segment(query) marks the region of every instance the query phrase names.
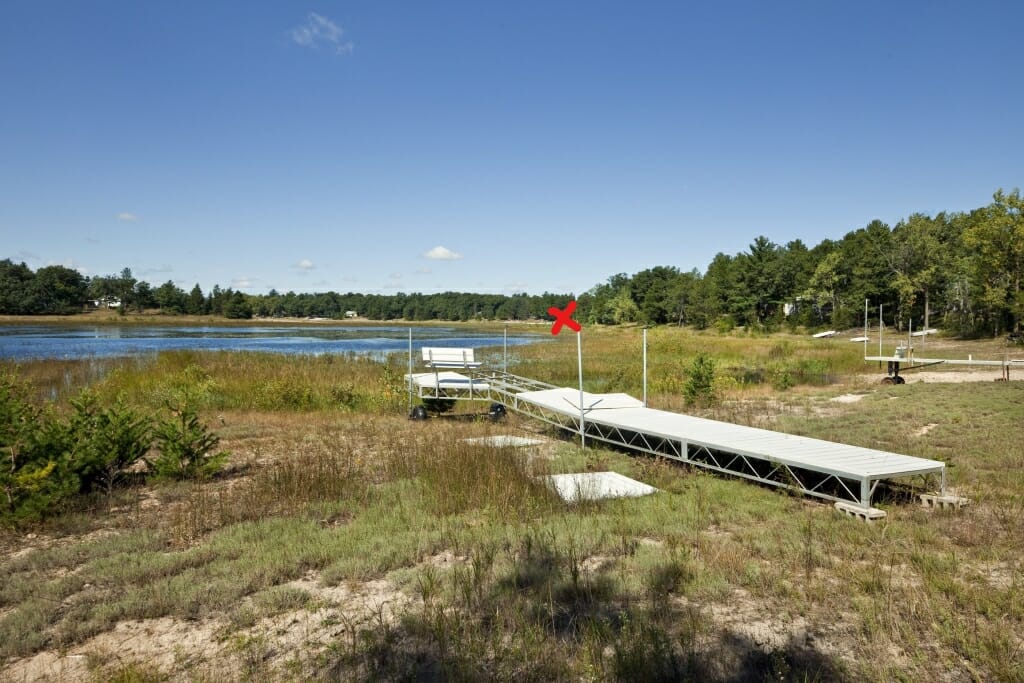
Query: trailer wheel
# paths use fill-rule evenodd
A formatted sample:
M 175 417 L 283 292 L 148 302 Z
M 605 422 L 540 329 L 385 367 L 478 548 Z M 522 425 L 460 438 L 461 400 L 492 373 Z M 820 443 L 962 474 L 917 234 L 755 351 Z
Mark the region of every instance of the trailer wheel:
M 881 383 L 885 385 L 892 385 L 896 383 L 896 382 L 893 377 L 889 376 L 882 378 Z
M 490 405 L 488 412 L 488 417 L 495 422 L 502 420 L 506 415 L 506 409 L 504 405 L 500 403 L 495 402 Z

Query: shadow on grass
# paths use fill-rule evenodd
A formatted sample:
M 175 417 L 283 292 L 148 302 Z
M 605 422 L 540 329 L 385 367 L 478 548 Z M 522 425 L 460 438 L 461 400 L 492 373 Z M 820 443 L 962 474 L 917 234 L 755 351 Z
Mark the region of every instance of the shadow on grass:
M 799 639 L 780 647 L 766 648 L 746 636 L 722 630 L 697 608 L 663 600 L 649 603 L 622 589 L 608 573 L 586 571 L 573 544 L 556 544 L 553 539 L 526 537 L 509 557 L 510 563 L 495 571 L 492 552 L 482 560 L 474 557 L 463 571 L 452 569 L 441 578 L 432 573 L 425 582 L 432 587 L 393 624 L 378 622 L 352 635 L 325 663 L 324 677 L 330 680 L 499 681 L 605 680 L 610 681 L 842 681 L 849 677 L 840 662 Z
M 504 644 L 483 651 L 469 640 L 475 637 L 459 629 L 447 632 L 448 639 L 437 639 L 439 633 L 427 623 L 408 619 L 396 628 L 361 633 L 359 646 L 344 656 L 337 657 L 323 673 L 326 680 L 418 681 L 492 681 L 513 680 L 532 681 L 579 680 L 584 670 L 590 674 L 589 680 L 628 681 L 697 681 L 738 683 L 768 681 L 845 681 L 851 678 L 842 665 L 826 653 L 794 643 L 767 652 L 747 637 L 726 633 L 698 650 L 682 645 L 669 629 L 650 623 L 642 627 L 619 630 L 594 663 L 582 661 L 587 656 L 578 642 L 523 642 L 521 633 L 503 633 Z

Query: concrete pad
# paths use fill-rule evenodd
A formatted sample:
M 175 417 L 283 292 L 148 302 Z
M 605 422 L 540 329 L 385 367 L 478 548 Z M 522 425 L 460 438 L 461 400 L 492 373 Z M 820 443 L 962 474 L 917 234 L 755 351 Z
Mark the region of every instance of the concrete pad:
M 544 440 L 530 438 L 510 435 L 496 435 L 492 436 L 480 437 L 461 439 L 466 443 L 491 446 L 496 447 L 526 447 L 544 444 Z
M 544 477 L 564 501 L 571 502 L 582 500 L 597 500 L 624 497 L 637 497 L 657 492 L 658 489 L 615 472 L 598 472 L 596 473 L 579 473 L 552 475 Z

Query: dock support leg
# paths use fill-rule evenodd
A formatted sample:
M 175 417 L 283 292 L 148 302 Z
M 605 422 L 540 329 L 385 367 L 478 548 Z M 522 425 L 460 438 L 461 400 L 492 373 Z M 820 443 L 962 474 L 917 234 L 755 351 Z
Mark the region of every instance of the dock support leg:
M 871 489 L 870 482 L 866 477 L 861 482 L 861 489 L 860 502 L 862 507 L 866 508 L 870 508 Z

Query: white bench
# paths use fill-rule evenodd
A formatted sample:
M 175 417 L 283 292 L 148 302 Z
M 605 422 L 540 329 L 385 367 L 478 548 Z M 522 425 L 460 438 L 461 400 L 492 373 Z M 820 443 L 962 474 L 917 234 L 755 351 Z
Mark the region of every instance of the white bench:
M 470 348 L 423 347 L 422 351 L 424 364 L 428 367 L 435 368 L 478 368 L 482 363 L 474 360 L 474 350 Z

